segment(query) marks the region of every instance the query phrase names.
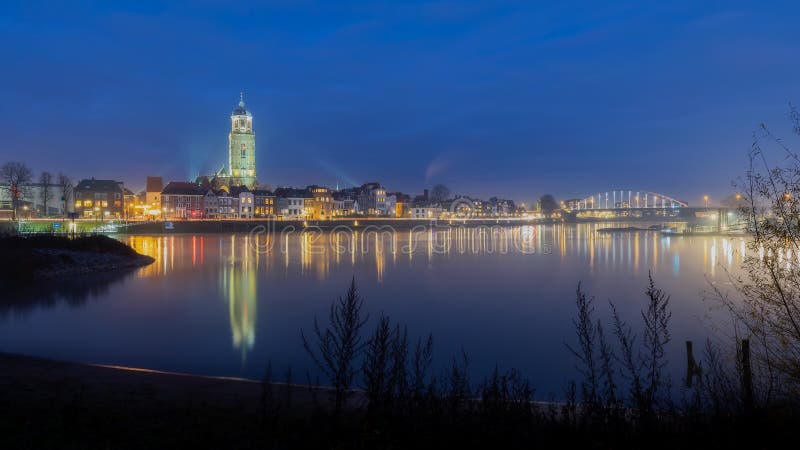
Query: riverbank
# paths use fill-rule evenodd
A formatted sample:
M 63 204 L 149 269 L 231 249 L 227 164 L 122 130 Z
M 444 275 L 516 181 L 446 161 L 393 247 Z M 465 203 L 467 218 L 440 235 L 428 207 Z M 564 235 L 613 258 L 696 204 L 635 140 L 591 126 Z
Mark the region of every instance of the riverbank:
M 39 235 L 21 236 L 7 235 L 0 237 L 0 280 L 11 281 L 23 281 L 49 279 L 61 279 L 69 277 L 136 268 L 155 262 L 152 257 L 142 255 L 120 241 L 101 235 L 81 236 L 73 238 L 54 235 Z
M 270 441 L 261 428 L 265 404 L 272 410 L 279 408 L 284 415 L 300 414 L 310 416 L 315 393 L 306 388 L 271 382 L 267 391 L 259 381 L 243 379 L 200 376 L 132 368 L 72 363 L 0 352 L 0 410 L 5 418 L 0 423 L 0 448 L 176 448 L 190 445 L 195 448 L 257 448 Z M 269 402 L 264 401 L 264 392 L 270 392 Z M 327 397 L 318 389 L 320 402 Z
M 486 227 L 526 225 L 548 223 L 553 223 L 520 218 L 440 220 L 418 219 L 362 218 L 350 218 L 348 219 L 318 220 L 272 220 L 260 219 L 246 220 L 242 219 L 232 220 L 186 220 L 139 222 L 122 223 L 115 225 L 114 232 L 126 234 L 171 234 L 194 233 L 202 234 L 211 233 L 244 233 L 255 232 L 259 233 L 297 231 L 314 229 L 326 231 L 344 230 L 371 231 L 379 232 L 387 230 L 424 230 L 435 228 L 459 226 L 472 227 Z
M 423 400 L 424 409 L 398 410 L 347 409 L 338 417 L 318 406 L 329 398 L 326 389 L 234 378 L 212 377 L 122 367 L 64 362 L 0 352 L 0 448 L 116 449 L 163 448 L 283 448 L 496 448 L 565 447 L 674 449 L 679 448 L 771 448 L 789 438 L 797 423 L 790 411 L 758 416 L 700 415 L 693 411 L 687 417 L 671 415 L 644 431 L 632 421 L 616 419 L 609 423 L 579 422 L 580 406 L 570 401 L 557 408 L 538 407 L 506 398 L 506 378 L 501 391 L 483 390 L 483 401 L 460 400 L 454 404 L 449 396 L 437 401 Z

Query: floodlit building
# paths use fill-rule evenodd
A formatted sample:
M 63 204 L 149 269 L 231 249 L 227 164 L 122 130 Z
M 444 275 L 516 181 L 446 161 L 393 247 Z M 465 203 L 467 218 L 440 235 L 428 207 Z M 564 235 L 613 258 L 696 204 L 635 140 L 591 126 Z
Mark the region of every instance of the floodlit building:
M 332 191 L 329 188 L 315 185 L 310 185 L 306 190 L 311 194 L 310 207 L 310 218 L 317 220 L 323 220 L 331 218 L 335 214 Z

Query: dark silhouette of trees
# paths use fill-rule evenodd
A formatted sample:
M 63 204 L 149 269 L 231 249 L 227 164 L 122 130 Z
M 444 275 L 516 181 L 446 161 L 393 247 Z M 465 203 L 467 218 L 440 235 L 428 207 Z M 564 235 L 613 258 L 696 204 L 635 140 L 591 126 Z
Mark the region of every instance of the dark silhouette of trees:
M 732 313 L 737 325 L 742 327 L 749 337 L 754 371 L 762 372 L 761 401 L 767 403 L 774 397 L 797 392 L 800 388 L 800 266 L 797 262 L 797 256 L 800 252 L 800 155 L 790 147 L 791 141 L 776 137 L 763 123 L 754 138 L 749 155 L 749 168 L 745 177 L 734 184 L 741 197 L 739 211 L 752 235 L 743 258 L 743 271 L 728 274 L 734 288 L 733 292 L 724 291 L 715 285 L 711 285 L 712 297 L 720 301 Z M 794 133 L 800 137 L 800 112 L 791 104 L 789 114 Z M 773 166 L 768 161 L 782 161 Z
M 320 371 L 326 375 L 334 389 L 335 401 L 335 410 L 338 415 L 346 401 L 356 372 L 357 361 L 361 357 L 364 347 L 359 333 L 369 317 L 363 311 L 363 300 L 358 293 L 354 277 L 345 296 L 332 303 L 329 312 L 329 324 L 325 329 L 321 329 L 315 316 L 313 334 L 315 341 L 312 345 L 301 331 L 301 335 L 305 349 L 312 358 Z
M 59 173 L 57 180 L 58 189 L 63 203 L 63 212 L 65 216 L 67 215 L 69 203 L 72 192 L 73 187 L 71 179 L 63 173 Z
M 559 209 L 560 207 L 554 196 L 550 194 L 544 194 L 539 200 L 540 207 L 542 212 L 547 215 L 550 215 Z
M 9 162 L 0 167 L 0 184 L 2 188 L 8 190 L 12 205 L 13 214 L 11 219 L 18 220 L 18 210 L 25 196 L 27 186 L 32 180 L 33 175 L 30 169 L 22 163 L 18 162 Z
M 435 202 L 443 202 L 449 199 L 451 195 L 450 189 L 446 186 L 442 184 L 436 184 L 432 189 L 430 195 L 430 199 Z
M 43 204 L 43 209 L 42 214 L 45 218 L 49 215 L 48 206 L 52 197 L 53 179 L 53 175 L 46 171 L 41 173 L 39 178 L 40 192 L 39 191 L 40 198 Z

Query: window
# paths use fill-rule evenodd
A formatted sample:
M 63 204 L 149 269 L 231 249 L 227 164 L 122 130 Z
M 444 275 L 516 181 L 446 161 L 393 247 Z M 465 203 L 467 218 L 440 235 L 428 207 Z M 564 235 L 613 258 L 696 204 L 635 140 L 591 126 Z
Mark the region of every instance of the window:
M 121 194 L 119 193 L 115 193 L 114 198 L 118 200 L 119 199 L 121 198 Z

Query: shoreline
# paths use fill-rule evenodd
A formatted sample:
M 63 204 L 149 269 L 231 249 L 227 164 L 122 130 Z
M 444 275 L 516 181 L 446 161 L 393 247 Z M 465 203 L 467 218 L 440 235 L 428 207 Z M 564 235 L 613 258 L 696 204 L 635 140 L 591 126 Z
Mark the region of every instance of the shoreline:
M 0 237 L 0 279 L 7 282 L 44 280 L 53 281 L 74 277 L 139 268 L 154 263 L 155 259 L 149 256 L 140 254 L 125 244 L 108 236 L 98 235 L 71 238 L 66 235 L 21 235 Z
M 89 403 L 126 410 L 130 401 L 145 403 L 154 408 L 165 407 L 193 406 L 199 401 L 210 407 L 236 408 L 245 413 L 252 414 L 259 413 L 262 407 L 261 400 L 265 384 L 259 380 L 236 377 L 201 375 L 111 364 L 71 362 L 14 353 L 0 352 L 0 392 L 4 401 L 33 406 L 46 404 L 54 393 L 62 392 L 70 386 L 80 387 L 81 393 Z M 324 400 L 326 388 L 270 381 L 269 385 L 277 402 L 295 412 L 310 412 L 316 404 L 311 393 L 313 389 L 320 400 Z M 123 395 L 128 401 L 118 405 L 104 404 Z M 291 395 L 290 405 L 285 405 L 282 400 Z

